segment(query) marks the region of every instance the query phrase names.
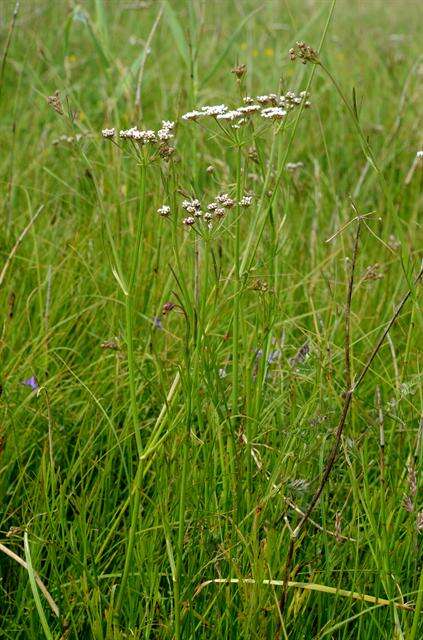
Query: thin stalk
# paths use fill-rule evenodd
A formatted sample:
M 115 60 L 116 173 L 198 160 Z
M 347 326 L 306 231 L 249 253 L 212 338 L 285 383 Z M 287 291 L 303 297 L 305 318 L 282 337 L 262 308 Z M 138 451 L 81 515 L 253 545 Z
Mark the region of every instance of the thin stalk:
M 185 533 L 185 516 L 186 494 L 188 458 L 189 438 L 189 434 L 186 434 L 186 439 L 183 446 L 183 457 L 181 483 L 180 491 L 179 512 L 178 543 L 177 547 L 176 570 L 174 590 L 175 624 L 175 639 L 180 640 L 181 636 L 181 579 L 183 567 L 183 549 Z
M 143 233 L 145 210 L 145 190 L 146 166 L 142 162 L 140 176 L 140 193 L 135 245 L 131 261 L 130 276 L 125 301 L 126 338 L 128 364 L 128 377 L 130 396 L 130 414 L 136 443 L 138 458 L 138 464 L 133 486 L 134 497 L 131 507 L 131 521 L 126 552 L 124 569 L 116 602 L 116 614 L 120 610 L 131 566 L 140 507 L 141 487 L 143 475 L 142 470 L 142 444 L 139 421 L 139 416 L 136 392 L 136 370 L 133 333 L 134 307 L 134 298 L 140 259 L 141 244 Z
M 232 422 L 236 424 L 238 413 L 239 375 L 239 325 L 240 303 L 240 213 L 241 215 L 239 202 L 241 195 L 241 148 L 238 146 L 236 176 L 237 194 L 236 223 L 235 227 L 234 244 L 235 282 L 234 310 L 233 321 L 233 352 L 232 375 Z

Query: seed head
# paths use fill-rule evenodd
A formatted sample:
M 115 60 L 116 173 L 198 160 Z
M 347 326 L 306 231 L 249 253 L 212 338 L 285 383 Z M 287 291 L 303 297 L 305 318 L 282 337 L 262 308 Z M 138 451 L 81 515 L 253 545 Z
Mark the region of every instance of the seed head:
M 230 71 L 235 74 L 238 79 L 240 79 L 246 74 L 247 68 L 245 64 L 241 64 L 241 65 L 236 66 Z
M 319 62 L 319 56 L 317 52 L 309 45 L 302 41 L 296 42 L 296 47 L 289 50 L 289 56 L 291 61 L 295 61 L 298 57 L 304 65 L 308 62 L 316 64 L 320 63 Z

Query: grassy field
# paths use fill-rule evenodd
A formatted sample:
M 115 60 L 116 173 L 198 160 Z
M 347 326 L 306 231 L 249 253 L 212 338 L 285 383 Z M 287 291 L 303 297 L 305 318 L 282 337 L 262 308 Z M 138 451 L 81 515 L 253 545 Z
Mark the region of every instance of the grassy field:
M 423 180 L 421 6 L 418 2 L 327 0 L 240 1 L 22 0 L 14 16 L 15 2 L 2 0 L 0 7 L 1 219 L 0 244 L 0 639 L 220 639 L 233 638 L 422 640 L 423 634 L 423 432 L 421 274 Z

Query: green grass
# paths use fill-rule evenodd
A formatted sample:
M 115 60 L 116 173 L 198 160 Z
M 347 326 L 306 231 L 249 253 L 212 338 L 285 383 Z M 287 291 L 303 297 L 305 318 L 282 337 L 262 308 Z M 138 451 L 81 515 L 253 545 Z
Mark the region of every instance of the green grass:
M 178 1 L 145 3 L 97 0 L 22 1 L 15 22 L 12 18 L 15 2 L 1 4 L 0 127 L 1 132 L 0 335 L 0 563 L 1 639 L 219 638 L 362 639 L 417 640 L 423 636 L 422 503 L 423 428 L 421 287 L 416 282 L 422 258 L 422 165 L 415 153 L 422 148 L 421 117 L 422 83 L 420 3 L 338 1 L 331 15 L 331 2 Z M 303 90 L 310 84 L 311 109 L 295 109 L 277 126 L 256 115 L 240 130 L 210 119 L 196 123 L 181 120 L 184 113 L 207 104 L 241 105 L 241 96 Z M 100 136 L 103 127 L 159 129 L 162 119 L 175 121 L 174 155 L 151 162 L 151 152 L 122 141 L 121 148 Z M 224 191 L 237 201 L 246 193 L 255 194 L 250 208 L 232 207 L 210 230 L 199 220 L 190 231 L 183 226 L 182 200 L 197 197 L 204 206 Z M 354 393 L 331 471 L 309 519 L 302 526 L 301 515 L 313 501 L 333 447 L 350 380 L 358 380 L 378 340 L 407 291 L 409 297 Z M 289 61 L 288 50 L 300 39 L 321 50 L 319 65 Z M 245 63 L 248 71 L 239 83 L 231 69 Z M 35 374 L 41 388 L 34 391 L 21 383 Z M 57 89 L 63 114 L 47 102 Z M 155 212 L 165 203 L 172 208 L 168 220 Z M 353 268 L 354 278 L 350 312 L 346 301 Z M 287 171 L 286 163 L 303 162 L 301 170 Z M 360 231 L 356 260 L 353 247 L 359 223 Z M 164 304 L 176 305 L 163 315 Z

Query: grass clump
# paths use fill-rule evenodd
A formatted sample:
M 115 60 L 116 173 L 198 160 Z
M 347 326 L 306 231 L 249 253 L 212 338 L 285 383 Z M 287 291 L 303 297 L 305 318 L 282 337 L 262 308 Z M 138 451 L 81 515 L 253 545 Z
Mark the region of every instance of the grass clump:
M 224 3 L 181 2 L 109 3 L 98 0 L 82 4 L 35 2 L 15 7 L 7 2 L 2 11 L 3 54 L 0 68 L 2 233 L 0 273 L 1 339 L 0 569 L 2 596 L 2 638 L 400 638 L 416 640 L 422 636 L 423 573 L 420 547 L 422 531 L 421 255 L 422 155 L 418 106 L 421 93 L 417 6 L 347 3 Z

